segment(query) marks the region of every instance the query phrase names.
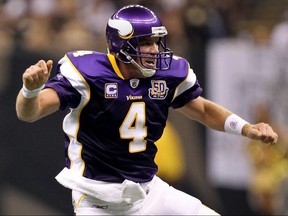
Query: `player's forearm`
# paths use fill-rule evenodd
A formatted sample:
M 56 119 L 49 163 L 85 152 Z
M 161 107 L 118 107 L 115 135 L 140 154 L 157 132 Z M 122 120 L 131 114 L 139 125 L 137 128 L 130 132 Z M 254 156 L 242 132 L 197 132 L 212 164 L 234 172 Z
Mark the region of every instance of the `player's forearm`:
M 221 106 L 210 101 L 207 101 L 206 105 L 205 106 L 205 116 L 206 121 L 204 121 L 207 126 L 211 128 L 219 131 L 223 131 L 227 133 L 235 134 L 240 135 L 247 136 L 249 129 L 252 126 L 247 121 L 243 119 L 239 116 L 233 113 L 227 109 Z
M 20 92 L 18 94 L 16 101 L 16 110 L 17 116 L 20 120 L 28 122 L 33 122 L 39 119 L 39 96 L 38 96 L 31 98 L 25 98 L 23 95 L 21 89 Z
M 180 111 L 184 112 L 187 116 L 194 120 L 195 120 L 208 127 L 212 129 L 220 131 L 224 131 L 224 123 L 228 116 L 232 114 L 230 111 L 219 105 L 213 102 L 202 97 L 198 97 L 198 98 L 193 100 L 188 103 L 182 108 L 181 107 Z
M 210 101 L 206 100 L 205 107 L 205 111 L 203 114 L 202 123 L 208 127 L 215 130 L 220 131 L 224 131 L 224 125 L 226 120 L 228 116 L 232 114 L 230 111 L 223 107 Z

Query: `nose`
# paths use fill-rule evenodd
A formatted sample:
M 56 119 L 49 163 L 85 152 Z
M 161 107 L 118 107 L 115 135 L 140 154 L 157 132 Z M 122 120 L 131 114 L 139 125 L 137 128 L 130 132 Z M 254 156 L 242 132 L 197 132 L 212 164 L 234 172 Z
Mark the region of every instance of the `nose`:
M 150 52 L 154 53 L 152 52 L 159 52 L 159 45 L 157 43 L 154 43 L 151 45 Z

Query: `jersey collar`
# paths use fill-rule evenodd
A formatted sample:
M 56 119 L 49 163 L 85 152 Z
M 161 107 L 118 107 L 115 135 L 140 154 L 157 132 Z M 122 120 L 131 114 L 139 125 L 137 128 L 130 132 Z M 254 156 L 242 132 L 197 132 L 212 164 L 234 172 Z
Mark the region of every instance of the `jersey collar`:
M 116 62 L 116 60 L 115 56 L 114 56 L 111 54 L 107 54 L 109 60 L 114 70 L 117 75 L 118 76 L 122 79 L 124 80 L 124 78 L 120 71 L 120 70 Z

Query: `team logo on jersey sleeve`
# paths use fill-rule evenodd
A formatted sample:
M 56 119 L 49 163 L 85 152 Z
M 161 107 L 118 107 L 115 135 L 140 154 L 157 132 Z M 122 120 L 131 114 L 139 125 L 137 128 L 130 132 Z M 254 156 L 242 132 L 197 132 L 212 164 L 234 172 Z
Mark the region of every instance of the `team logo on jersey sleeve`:
M 118 96 L 118 84 L 116 83 L 106 83 L 105 86 L 105 98 L 109 98 L 107 99 L 113 98 L 117 98 Z
M 162 80 L 151 80 L 151 88 L 149 88 L 149 97 L 152 99 L 161 99 L 159 100 L 165 99 L 168 93 L 169 88 L 167 86 L 166 81 Z

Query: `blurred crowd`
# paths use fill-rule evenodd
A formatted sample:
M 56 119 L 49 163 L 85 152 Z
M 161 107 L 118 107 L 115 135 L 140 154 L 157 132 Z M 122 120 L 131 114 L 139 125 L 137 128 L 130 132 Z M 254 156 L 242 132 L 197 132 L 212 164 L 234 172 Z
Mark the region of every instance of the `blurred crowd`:
M 169 44 L 173 51 L 178 54 L 188 58 L 195 69 L 204 76 L 204 69 L 205 47 L 209 40 L 215 38 L 228 37 L 237 35 L 241 26 L 241 21 L 253 19 L 254 13 L 260 1 L 254 0 L 235 0 L 231 1 L 227 0 L 157 0 L 154 1 L 144 0 L 39 0 L 0 0 L 0 59 L 1 68 L 5 68 L 6 57 L 7 58 L 19 49 L 29 52 L 39 52 L 44 53 L 56 59 L 60 58 L 65 52 L 77 49 L 89 49 L 107 52 L 106 51 L 105 30 L 106 22 L 109 17 L 114 11 L 123 6 L 129 4 L 141 4 L 147 6 L 157 12 L 169 31 Z M 3 75 L 1 75 L 0 92 L 5 83 Z M 204 82 L 203 77 L 199 79 Z
M 148 6 L 159 14 L 163 21 L 167 26 L 170 32 L 170 39 L 172 43 L 181 39 L 181 47 L 176 50 L 183 53 L 184 44 L 190 31 L 194 28 L 202 29 L 202 38 L 222 36 L 232 33 L 233 29 L 233 16 L 241 16 L 241 11 L 242 1 L 219 1 L 197 0 L 188 1 L 186 0 L 171 0 L 167 1 L 163 0 L 149 1 L 138 0 L 130 1 L 100 0 L 74 0 L 70 1 L 64 0 L 2 0 L 0 5 L 1 17 L 0 23 L 1 31 L 1 41 L 11 42 L 11 40 L 16 40 L 28 49 L 36 49 L 56 55 L 60 52 L 64 52 L 68 50 L 82 48 L 95 49 L 105 51 L 106 48 L 104 40 L 106 21 L 111 14 L 120 7 L 130 3 L 136 4 L 137 3 Z M 190 30 L 185 30 L 188 24 Z

